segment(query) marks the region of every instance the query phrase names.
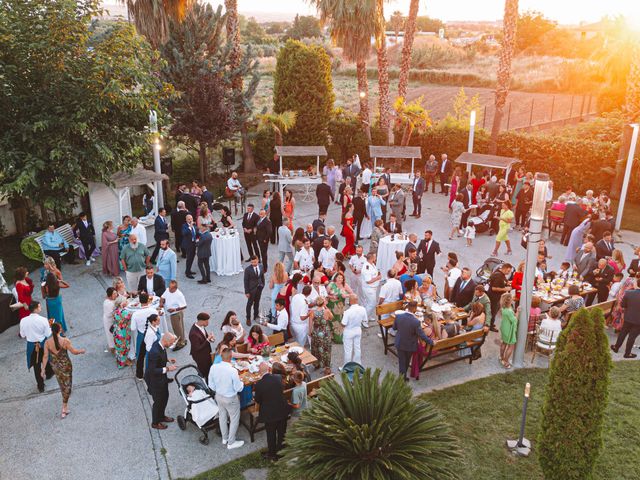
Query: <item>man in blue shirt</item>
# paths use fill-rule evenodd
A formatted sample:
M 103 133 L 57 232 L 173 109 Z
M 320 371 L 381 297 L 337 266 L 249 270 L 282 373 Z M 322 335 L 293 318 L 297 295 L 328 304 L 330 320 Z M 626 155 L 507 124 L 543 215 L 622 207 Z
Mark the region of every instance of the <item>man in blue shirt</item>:
M 61 256 L 66 254 L 66 257 L 69 263 L 74 263 L 74 249 L 66 241 L 59 232 L 55 231 L 55 225 L 51 222 L 48 226 L 47 230 L 42 237 L 41 244 L 45 255 L 53 258 L 58 269 L 61 269 Z
M 421 276 L 416 274 L 417 266 L 414 264 L 410 264 L 407 272 L 400 276 L 399 280 L 402 286 L 403 295 L 406 293 L 405 282 L 410 279 L 414 279 L 417 283 L 419 289 L 422 285 L 423 281 Z
M 176 279 L 177 261 L 176 253 L 169 247 L 169 239 L 164 239 L 160 241 L 160 252 L 157 261 L 157 273 L 162 276 L 167 286 L 169 282 Z

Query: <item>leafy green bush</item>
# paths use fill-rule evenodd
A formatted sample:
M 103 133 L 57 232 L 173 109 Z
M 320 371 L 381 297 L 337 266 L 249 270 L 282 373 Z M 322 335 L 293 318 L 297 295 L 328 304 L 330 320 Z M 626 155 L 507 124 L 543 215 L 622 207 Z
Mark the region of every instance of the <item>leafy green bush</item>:
M 278 52 L 276 69 L 274 76 L 274 113 L 281 113 L 288 110 L 295 111 L 297 115 L 296 125 L 285 137 L 285 144 L 292 145 L 326 145 L 328 126 L 332 114 L 335 95 L 333 89 L 331 70 L 331 60 L 322 46 L 314 45 L 307 46 L 298 41 L 288 40 L 284 47 Z
M 41 249 L 39 245 L 36 241 L 36 238 L 43 235 L 44 231 L 42 231 L 37 234 L 32 236 L 26 237 L 21 241 L 20 245 L 20 249 L 23 255 L 28 258 L 32 260 L 41 262 L 43 258 L 43 254 Z
M 318 397 L 289 430 L 284 458 L 292 478 L 347 480 L 430 479 L 449 479 L 458 478 L 454 468 L 459 454 L 456 439 L 450 434 L 448 425 L 429 403 L 413 397 L 411 389 L 400 376 L 388 374 L 380 381 L 381 370 L 367 370 L 361 377 L 355 376 L 352 385 L 343 373 L 342 384 L 332 381 L 322 386 Z
M 603 444 L 602 433 L 605 408 L 608 400 L 609 373 L 612 367 L 604 326 L 602 311 L 582 309 L 573 315 L 568 326 L 560 335 L 550 368 L 549 381 L 545 395 L 539 446 L 539 461 L 546 480 L 583 480 L 592 478 L 594 466 Z

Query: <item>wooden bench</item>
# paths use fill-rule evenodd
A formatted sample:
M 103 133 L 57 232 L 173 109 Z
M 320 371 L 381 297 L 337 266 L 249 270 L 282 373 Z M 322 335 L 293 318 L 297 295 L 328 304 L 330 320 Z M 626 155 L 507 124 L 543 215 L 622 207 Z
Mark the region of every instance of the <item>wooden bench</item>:
M 376 306 L 376 314 L 378 318 L 378 323 L 382 337 L 385 355 L 389 352 L 397 356 L 397 353 L 393 342 L 389 344 L 389 330 L 393 327 L 394 319 L 393 317 L 388 317 L 382 320 L 382 315 L 388 315 L 393 313 L 397 310 L 402 309 L 403 305 L 403 300 L 379 305 Z
M 79 247 L 75 242 L 76 239 L 73 232 L 72 227 L 68 224 L 64 224 L 54 230 L 58 232 L 67 243 L 70 246 L 75 249 L 78 249 Z M 44 253 L 44 249 L 42 245 L 43 234 L 36 236 L 35 240 L 40 247 L 43 255 L 43 260 L 48 256 Z M 60 254 L 61 257 L 67 253 L 66 251 L 62 251 Z
M 424 371 L 468 358 L 471 365 L 476 352 L 480 349 L 484 342 L 489 329 L 486 325 L 483 329 L 476 330 L 464 333 L 457 336 L 436 341 L 433 345 L 427 345 L 426 354 L 422 360 L 420 366 L 420 371 Z M 453 358 L 427 366 L 428 362 L 433 359 L 451 353 Z M 468 349 L 468 353 L 463 355 L 458 354 L 466 349 Z
M 595 308 L 601 309 L 605 318 L 611 314 L 616 302 L 615 298 L 614 300 L 607 301 L 589 306 L 588 307 L 584 307 L 587 311 Z M 567 317 L 566 323 L 568 324 L 572 316 L 577 312 L 571 312 Z
M 255 440 L 255 433 L 264 430 L 265 426 L 259 420 L 259 407 L 255 402 L 245 409 L 249 415 L 249 425 L 248 429 L 252 444 Z M 308 398 L 313 398 L 317 395 L 319 390 L 323 383 L 334 379 L 334 373 L 326 376 L 321 377 L 306 384 Z M 283 393 L 288 403 L 291 403 L 291 397 L 293 388 L 285 390 Z

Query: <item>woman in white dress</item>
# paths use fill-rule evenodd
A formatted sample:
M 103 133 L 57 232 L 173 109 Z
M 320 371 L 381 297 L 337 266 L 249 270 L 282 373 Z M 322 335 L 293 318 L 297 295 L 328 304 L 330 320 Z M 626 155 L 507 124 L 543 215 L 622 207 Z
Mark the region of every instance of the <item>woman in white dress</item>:
M 372 231 L 372 225 L 370 220 L 365 217 L 362 221 L 360 232 L 360 236 L 363 240 L 365 238 L 370 238 Z M 367 213 L 367 215 L 370 215 L 369 198 L 368 195 L 365 202 L 365 210 Z

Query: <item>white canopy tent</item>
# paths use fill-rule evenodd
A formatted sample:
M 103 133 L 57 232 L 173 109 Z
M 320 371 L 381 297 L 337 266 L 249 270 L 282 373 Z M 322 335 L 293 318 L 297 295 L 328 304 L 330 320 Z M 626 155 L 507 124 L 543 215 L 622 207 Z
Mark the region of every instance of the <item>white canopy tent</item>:
M 380 158 L 403 159 L 411 159 L 411 177 L 413 177 L 415 163 L 415 159 L 417 158 L 421 159 L 421 148 L 416 146 L 375 146 L 369 145 L 370 156 L 374 161 L 374 173 L 377 168 L 377 159 Z
M 280 164 L 280 175 L 282 176 L 283 169 L 282 167 L 283 157 L 293 157 L 316 156 L 317 161 L 316 164 L 316 171 L 317 175 L 320 175 L 320 156 L 327 156 L 327 152 L 325 146 L 276 146 L 276 154 L 278 155 Z
M 505 170 L 505 178 L 508 178 L 513 165 L 520 162 L 518 158 L 476 153 L 464 152 L 454 161 L 459 164 L 464 164 L 470 167 L 474 165 L 481 166 L 489 169 L 490 171 L 494 169 L 500 169 Z
M 97 245 L 101 246 L 101 236 L 99 232 L 103 223 L 110 220 L 117 225 L 125 215 L 132 216 L 131 189 L 138 186 L 146 186 L 154 192 L 154 208 L 157 212 L 157 196 L 155 192 L 155 185 L 161 185 L 162 180 L 169 179 L 166 175 L 139 168 L 131 173 L 120 172 L 111 176 L 111 185 L 94 182 L 88 182 L 89 197 L 92 220 L 97 231 L 96 240 Z M 153 235 L 147 235 L 148 241 L 153 241 Z

